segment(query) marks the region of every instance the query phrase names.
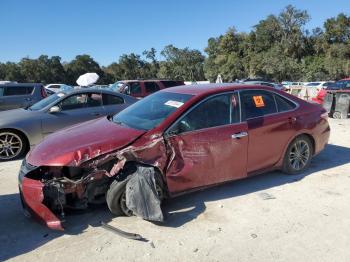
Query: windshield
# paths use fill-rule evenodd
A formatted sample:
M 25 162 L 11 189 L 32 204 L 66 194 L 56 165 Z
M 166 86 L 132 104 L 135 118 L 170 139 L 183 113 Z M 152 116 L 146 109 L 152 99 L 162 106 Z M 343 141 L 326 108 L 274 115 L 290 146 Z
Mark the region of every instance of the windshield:
M 132 128 L 143 130 L 148 130 L 152 129 L 158 125 L 166 118 L 180 107 L 193 96 L 191 95 L 166 92 L 156 92 L 132 105 L 113 117 L 113 122 L 131 127 Z
M 29 110 L 36 111 L 40 110 L 46 107 L 52 103 L 56 101 L 66 95 L 63 93 L 56 93 L 36 103 L 30 107 L 29 106 Z

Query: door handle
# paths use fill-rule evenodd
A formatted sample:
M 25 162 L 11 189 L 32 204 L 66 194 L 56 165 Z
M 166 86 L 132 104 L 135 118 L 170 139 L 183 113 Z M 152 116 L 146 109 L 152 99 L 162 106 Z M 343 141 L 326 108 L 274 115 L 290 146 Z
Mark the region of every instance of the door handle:
M 102 114 L 98 112 L 94 112 L 89 115 L 97 116 L 100 116 Z
M 297 120 L 296 117 L 289 117 L 288 120 L 290 124 L 294 124 L 296 121 Z
M 246 132 L 238 132 L 240 133 L 236 133 L 231 136 L 231 138 L 235 139 L 239 139 L 243 137 L 248 136 L 248 133 Z
M 25 101 L 31 101 L 33 99 L 29 98 L 25 98 Z

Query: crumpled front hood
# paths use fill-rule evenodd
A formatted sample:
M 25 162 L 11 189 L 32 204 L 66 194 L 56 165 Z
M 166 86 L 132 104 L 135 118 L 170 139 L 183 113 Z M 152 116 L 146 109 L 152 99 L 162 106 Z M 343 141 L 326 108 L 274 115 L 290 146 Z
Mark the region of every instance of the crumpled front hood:
M 128 127 L 122 126 L 111 121 L 106 118 L 90 121 L 65 129 L 61 130 L 49 136 L 34 148 L 27 157 L 27 162 L 34 166 L 77 166 L 82 162 L 123 147 L 131 143 L 146 132 L 145 131 L 133 129 Z

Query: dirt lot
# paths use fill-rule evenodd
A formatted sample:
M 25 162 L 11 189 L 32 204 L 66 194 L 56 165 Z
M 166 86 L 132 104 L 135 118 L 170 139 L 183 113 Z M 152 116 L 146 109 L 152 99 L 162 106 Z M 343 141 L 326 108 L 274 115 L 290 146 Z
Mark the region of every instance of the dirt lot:
M 330 120 L 332 131 L 329 146 L 315 158 L 310 169 L 304 174 L 296 176 L 287 176 L 279 172 L 270 173 L 177 198 L 166 203 L 164 209 L 168 216 L 167 222 L 163 225 L 158 225 L 133 217 L 129 218 L 123 217 L 113 218 L 105 206 L 95 210 L 67 217 L 67 230 L 63 233 L 51 231 L 33 221 L 26 219 L 22 214 L 17 185 L 17 177 L 20 161 L 0 163 L 1 182 L 0 187 L 0 260 L 29 261 L 99 261 L 103 260 L 122 261 L 300 261 L 350 261 L 350 120 Z M 100 221 L 105 221 L 121 229 L 140 234 L 150 241 L 144 242 L 125 239 L 100 227 Z

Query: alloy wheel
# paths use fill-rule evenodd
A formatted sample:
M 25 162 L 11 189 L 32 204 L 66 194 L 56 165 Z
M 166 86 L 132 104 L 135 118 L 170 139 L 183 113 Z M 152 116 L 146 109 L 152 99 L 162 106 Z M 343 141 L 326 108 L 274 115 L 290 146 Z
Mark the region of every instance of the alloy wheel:
M 302 140 L 297 140 L 293 145 L 290 151 L 289 157 L 289 161 L 292 168 L 297 171 L 302 170 L 307 164 L 310 158 L 310 149 L 309 145 L 306 141 Z
M 9 132 L 3 132 L 1 133 L 0 134 L 0 160 L 8 160 L 16 158 L 21 152 L 23 147 L 23 143 L 21 138 L 16 134 Z

